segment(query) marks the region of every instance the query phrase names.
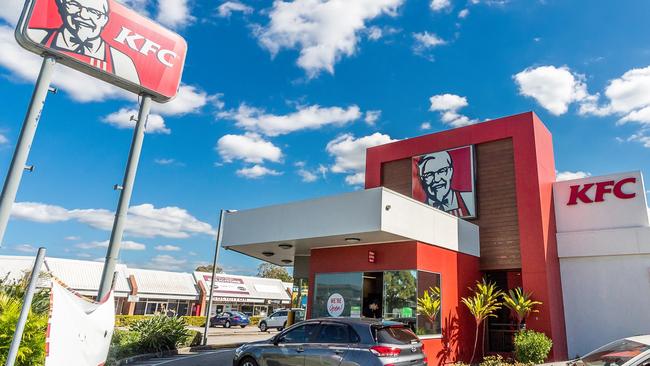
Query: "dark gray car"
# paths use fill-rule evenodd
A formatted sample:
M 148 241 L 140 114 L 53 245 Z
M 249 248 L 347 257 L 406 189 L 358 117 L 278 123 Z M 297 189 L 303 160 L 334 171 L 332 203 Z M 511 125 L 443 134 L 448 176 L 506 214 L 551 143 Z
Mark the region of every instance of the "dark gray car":
M 423 345 L 418 338 L 408 327 L 401 323 L 374 319 L 342 318 L 320 318 L 301 322 L 287 329 L 268 340 L 249 343 L 236 349 L 232 366 L 382 366 L 386 365 L 403 366 L 427 366 L 427 360 L 423 350 Z

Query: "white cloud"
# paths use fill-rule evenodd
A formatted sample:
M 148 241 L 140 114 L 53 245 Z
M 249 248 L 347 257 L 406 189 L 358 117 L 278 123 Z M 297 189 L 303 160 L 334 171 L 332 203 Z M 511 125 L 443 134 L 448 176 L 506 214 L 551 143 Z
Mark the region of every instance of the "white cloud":
M 514 79 L 518 86 L 520 94 L 534 99 L 544 108 L 554 115 L 561 115 L 567 112 L 568 108 L 571 103 L 586 100 L 590 97 L 587 91 L 587 86 L 584 81 L 584 76 L 574 73 L 566 66 L 559 67 L 551 66 L 540 66 L 534 68 L 530 67 L 514 75 Z
M 79 236 L 67 236 L 63 239 L 71 241 L 76 241 L 81 239 L 81 237 Z
M 183 84 L 179 88 L 178 93 L 174 99 L 167 103 L 152 103 L 151 111 L 166 116 L 173 116 L 199 112 L 201 108 L 210 102 L 218 102 L 219 95 L 209 95 L 204 91 L 195 86 Z
M 194 18 L 190 13 L 188 0 L 158 0 L 158 11 L 157 20 L 163 24 L 173 28 L 179 28 L 188 24 L 194 20 Z
M 170 255 L 156 255 L 151 259 L 150 263 L 144 265 L 144 267 L 153 269 L 168 270 L 182 270 L 187 263 L 187 259 L 181 259 L 174 257 Z
M 225 135 L 218 140 L 215 148 L 221 157 L 226 162 L 231 162 L 235 160 L 242 160 L 249 163 L 261 163 L 267 160 L 273 162 L 279 162 L 282 158 L 282 150 L 270 142 L 265 140 L 259 135 L 255 133 L 247 133 L 243 135 L 235 135 L 229 134 Z
M 257 35 L 262 46 L 270 51 L 274 57 L 281 49 L 300 49 L 300 55 L 297 61 L 298 66 L 304 69 L 310 78 L 317 76 L 322 70 L 334 74 L 334 65 L 344 56 L 351 56 L 357 51 L 358 33 L 366 28 L 366 22 L 384 14 L 394 16 L 404 0 L 332 0 L 328 1 L 314 0 L 297 0 L 290 2 L 275 0 L 269 14 L 270 20 L 269 24 L 257 30 Z
M 458 17 L 462 19 L 466 18 L 469 14 L 469 9 L 463 9 L 458 13 Z
M 352 185 L 363 183 L 364 177 L 366 154 L 366 149 L 370 147 L 384 144 L 395 141 L 390 136 L 376 132 L 372 135 L 356 138 L 351 134 L 345 134 L 338 137 L 328 143 L 325 150 L 335 159 L 334 163 L 329 170 L 335 173 L 347 173 L 346 182 Z
M 157 245 L 155 248 L 156 250 L 161 251 L 180 251 L 181 249 L 180 247 L 172 245 Z
M 420 129 L 423 130 L 430 130 L 431 128 L 432 127 L 430 122 L 424 122 L 420 125 Z
M 3 134 L 0 134 L 0 145 L 4 145 L 9 143 L 9 139 Z
M 560 172 L 556 172 L 556 181 L 563 181 L 568 180 L 585 178 L 590 176 L 592 175 L 588 172 L 580 171 L 571 172 L 573 171 L 564 171 Z
M 430 8 L 434 11 L 440 11 L 451 7 L 451 4 L 450 0 L 431 0 L 430 4 Z
M 126 99 L 133 100 L 136 98 L 133 94 L 82 73 L 61 65 L 56 65 L 52 85 L 66 91 L 75 100 L 81 102 L 102 101 L 109 99 Z M 42 57 L 25 50 L 15 42 L 14 29 L 5 25 L 0 25 L 0 60 L 0 65 L 11 71 L 17 78 L 30 82 L 34 82 L 38 75 L 42 61 Z
M 267 175 L 277 176 L 283 174 L 280 172 L 257 164 L 251 167 L 243 168 L 236 171 L 236 174 L 242 177 L 249 179 L 257 179 Z
M 85 243 L 81 243 L 74 246 L 80 249 L 86 249 L 107 248 L 110 241 L 106 240 L 104 241 L 96 241 Z M 126 250 L 141 251 L 146 249 L 146 245 L 141 243 L 136 242 L 127 240 L 122 240 L 121 245 L 121 249 Z
M 231 16 L 233 12 L 241 12 L 244 14 L 249 14 L 253 12 L 253 8 L 242 3 L 238 1 L 226 1 L 220 5 L 217 9 L 219 17 L 223 17 L 226 18 Z
M 366 111 L 365 115 L 364 120 L 368 125 L 374 125 L 377 120 L 381 117 L 381 111 L 379 110 L 369 110 L 371 111 Z
M 139 111 L 133 109 L 122 108 L 118 111 L 110 114 L 102 118 L 102 122 L 109 124 L 120 129 L 134 129 L 136 122 L 130 118 L 132 117 L 136 118 Z M 146 132 L 153 133 L 170 134 L 171 130 L 166 127 L 163 117 L 157 114 L 152 114 L 149 115 L 146 125 Z
M 0 6 L 0 19 L 3 19 L 13 26 L 16 25 L 21 14 L 25 1 L 23 0 L 3 0 L 2 6 Z
M 13 250 L 24 253 L 36 253 L 38 250 L 38 248 L 30 244 L 20 244 L 12 247 Z
M 129 207 L 125 228 L 125 234 L 140 237 L 149 237 L 186 238 L 196 234 L 214 235 L 211 225 L 197 219 L 184 209 L 172 206 L 156 208 L 151 204 L 142 204 Z M 104 209 L 74 209 L 70 210 L 59 206 L 33 202 L 16 202 L 12 208 L 12 218 L 45 223 L 61 222 L 72 220 L 85 224 L 97 229 L 109 231 L 113 228 L 114 212 Z
M 302 168 L 297 171 L 297 174 L 301 177 L 303 182 L 309 183 L 314 182 L 318 179 L 318 175 L 306 169 Z
M 378 40 L 383 36 L 383 32 L 381 28 L 377 26 L 370 26 L 367 31 L 368 39 L 374 41 Z
M 416 53 L 420 54 L 430 49 L 434 48 L 438 46 L 445 45 L 447 42 L 433 33 L 425 32 L 418 33 L 413 33 L 413 38 L 414 36 L 415 42 L 413 48 Z
M 284 115 L 267 114 L 264 110 L 241 104 L 237 110 L 222 112 L 217 115 L 221 118 L 230 119 L 235 121 L 237 126 L 250 131 L 262 133 L 268 136 L 276 136 L 306 129 L 316 129 L 328 125 L 332 125 L 341 126 L 361 118 L 362 114 L 358 106 L 353 105 L 346 108 L 336 107 L 322 107 L 318 105 L 304 106 L 299 106 L 295 112 Z
M 167 159 L 168 158 L 157 158 L 159 159 L 154 159 L 154 162 L 159 165 L 170 165 L 176 163 L 176 160 L 171 158 Z
M 437 111 L 441 113 L 441 118 L 442 122 L 452 127 L 460 127 L 470 125 L 479 122 L 477 119 L 472 119 L 462 114 L 458 113 L 458 110 L 467 106 L 468 106 L 467 98 L 453 94 L 447 94 L 443 94 L 431 96 L 429 100 L 431 104 L 429 110 L 432 111 Z

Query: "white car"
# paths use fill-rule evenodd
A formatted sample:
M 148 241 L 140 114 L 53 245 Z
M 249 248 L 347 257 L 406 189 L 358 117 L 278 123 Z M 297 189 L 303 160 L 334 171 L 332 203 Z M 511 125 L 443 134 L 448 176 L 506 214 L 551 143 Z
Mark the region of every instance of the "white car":
M 569 363 L 569 365 L 582 366 L 650 366 L 650 335 L 642 335 L 633 337 L 625 338 L 612 342 L 589 353 L 581 358 Z
M 279 331 L 283 330 L 286 326 L 288 315 L 289 309 L 283 309 L 276 311 L 269 316 L 260 320 L 258 326 L 261 331 L 265 332 L 269 329 L 274 328 Z M 304 309 L 294 309 L 296 313 L 295 318 L 295 322 L 304 320 Z

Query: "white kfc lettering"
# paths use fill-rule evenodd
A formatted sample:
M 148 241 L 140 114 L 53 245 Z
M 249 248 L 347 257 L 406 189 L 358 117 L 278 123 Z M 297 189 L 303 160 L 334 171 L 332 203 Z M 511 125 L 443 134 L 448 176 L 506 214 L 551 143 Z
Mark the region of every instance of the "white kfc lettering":
M 160 62 L 167 67 L 172 67 L 173 65 L 172 61 L 177 57 L 176 53 L 170 50 L 162 49 L 160 45 L 138 34 L 123 26 L 119 34 L 114 40 L 136 51 L 137 51 L 146 56 L 150 54 L 155 54 L 159 62 Z M 135 42 L 143 40 L 145 41 L 140 46 Z

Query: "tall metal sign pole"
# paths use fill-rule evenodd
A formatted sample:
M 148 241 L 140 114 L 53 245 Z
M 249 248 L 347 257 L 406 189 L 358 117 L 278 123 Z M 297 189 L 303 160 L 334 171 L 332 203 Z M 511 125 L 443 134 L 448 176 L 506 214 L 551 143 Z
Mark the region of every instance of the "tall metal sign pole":
M 204 331 L 202 344 L 205 345 L 207 344 L 207 340 L 208 332 L 210 324 L 210 317 L 212 309 L 212 303 L 214 287 L 216 273 L 219 254 L 220 249 L 223 235 L 223 228 L 224 218 L 227 213 L 235 212 L 235 210 L 226 210 L 222 209 L 220 213 L 220 218 L 217 235 L 215 252 L 213 262 L 211 282 L 209 290 L 209 294 L 208 303 L 206 311 L 206 321 Z
M 45 56 L 42 63 L 40 71 L 22 128 L 4 184 L 0 200 L 0 247 L 2 243 L 12 208 L 27 160 L 50 85 L 54 67 L 56 63 L 55 58 L 51 56 Z
M 99 301 L 110 292 L 116 265 L 120 249 L 129 206 L 138 165 L 142 148 L 147 121 L 151 106 L 151 96 L 144 95 L 141 102 L 135 128 L 119 200 L 116 212 L 101 279 L 97 299 Z
M 14 366 L 23 334 L 23 333 L 31 307 L 33 297 L 36 290 L 36 287 L 41 268 L 44 260 L 46 249 L 42 247 L 38 249 L 38 251 L 28 285 L 24 295 L 22 307 L 6 360 L 5 366 Z

